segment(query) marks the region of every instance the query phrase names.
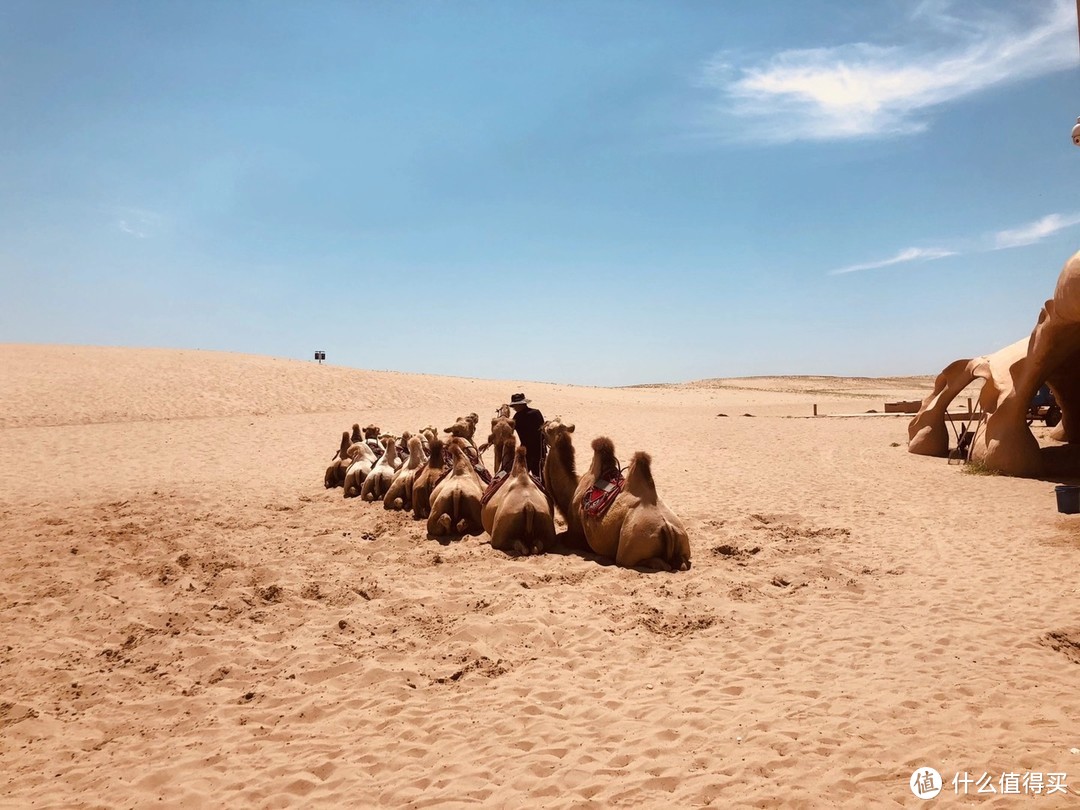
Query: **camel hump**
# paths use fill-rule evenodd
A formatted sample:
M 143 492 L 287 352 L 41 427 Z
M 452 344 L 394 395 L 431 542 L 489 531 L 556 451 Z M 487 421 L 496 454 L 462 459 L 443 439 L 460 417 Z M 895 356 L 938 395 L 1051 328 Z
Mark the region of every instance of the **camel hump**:
M 516 476 L 525 474 L 528 468 L 527 461 L 527 448 L 523 443 L 515 448 L 514 463 L 512 470 L 512 475 Z
M 651 457 L 647 452 L 640 451 L 634 454 L 627 476 L 627 484 L 632 487 L 636 484 L 642 485 L 655 494 L 655 485 L 651 471 Z
M 436 438 L 429 442 L 429 466 L 438 469 L 444 467 L 444 442 L 440 439 Z
M 611 439 L 607 437 L 597 437 L 592 443 L 592 449 L 601 462 L 599 472 L 605 472 L 610 468 L 614 468 L 618 466 L 617 461 L 615 456 L 614 445 Z

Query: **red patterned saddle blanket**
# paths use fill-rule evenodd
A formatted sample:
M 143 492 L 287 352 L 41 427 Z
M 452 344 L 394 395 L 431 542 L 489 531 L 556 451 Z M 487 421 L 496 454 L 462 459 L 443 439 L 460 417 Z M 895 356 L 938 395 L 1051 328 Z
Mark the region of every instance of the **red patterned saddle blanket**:
M 608 472 L 597 479 L 593 486 L 585 493 L 583 504 L 583 510 L 588 516 L 596 518 L 602 517 L 606 512 L 624 486 L 625 480 L 621 470 L 616 469 Z

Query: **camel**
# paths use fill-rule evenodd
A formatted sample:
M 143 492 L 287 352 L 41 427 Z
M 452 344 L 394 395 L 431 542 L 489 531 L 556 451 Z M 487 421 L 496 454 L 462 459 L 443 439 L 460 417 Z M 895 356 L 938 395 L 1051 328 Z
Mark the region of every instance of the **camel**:
M 471 413 L 467 416 L 463 417 L 458 417 L 454 424 L 447 428 L 445 428 L 443 432 L 455 437 L 463 438 L 473 445 L 474 434 L 479 421 L 479 416 L 475 413 Z
M 501 488 L 503 495 L 497 507 L 493 528 L 489 530 L 492 547 L 520 555 L 539 554 L 555 545 L 555 533 L 551 498 L 537 486 L 527 467 L 527 448 L 523 445 L 516 448 L 513 467 L 508 480 Z
M 420 469 L 424 467 L 426 460 L 423 454 L 421 441 L 419 437 L 411 437 L 408 441 L 409 456 L 407 460 L 399 469 L 388 489 L 384 498 L 384 509 L 391 510 L 411 509 L 413 482 Z
M 570 434 L 574 432 L 575 424 L 565 424 L 557 417 L 543 424 L 544 437 L 549 449 L 542 472 L 544 485 L 567 525 L 567 529 L 564 539 L 568 545 L 581 549 L 588 548 L 579 514 L 573 506 L 574 497 L 579 481 L 575 463 L 575 452 Z
M 495 465 L 501 465 L 503 458 L 503 450 L 508 441 L 514 441 L 516 446 L 514 422 L 512 417 L 500 415 L 503 410 L 509 411 L 508 405 L 500 409 L 500 414 L 491 420 L 491 432 L 486 442 L 478 448 L 478 453 L 481 457 L 488 447 L 494 447 L 494 453 Z
M 361 497 L 366 501 L 371 501 L 383 499 L 401 463 L 396 451 L 396 444 L 393 437 L 389 437 L 386 442 L 385 451 L 382 456 L 374 465 L 370 472 L 364 480 L 361 491 Z
M 634 453 L 623 487 L 602 516 L 596 518 L 584 511 L 585 496 L 598 480 L 610 480 L 609 475 L 619 469 L 611 439 L 599 436 L 592 444 L 594 455 L 590 469 L 580 478 L 571 507 L 578 512 L 588 545 L 596 554 L 613 559 L 621 567 L 640 567 L 663 570 L 687 570 L 690 566 L 690 547 L 685 527 L 658 497 L 651 472 L 651 457 L 643 452 Z
M 373 451 L 377 458 L 383 454 L 383 446 L 380 440 L 381 432 L 379 427 L 373 424 L 370 424 L 363 429 L 364 443 Z
M 485 489 L 484 497 L 488 499 L 482 503 L 481 521 L 484 529 L 490 535 L 494 529 L 495 517 L 499 506 L 505 494 L 507 480 L 513 470 L 516 446 L 516 439 L 511 435 L 509 442 L 503 446 L 503 455 L 498 459 L 500 462 L 492 486 L 498 481 L 500 486 L 490 496 Z
M 324 475 L 324 486 L 328 489 L 343 486 L 346 479 L 346 473 L 351 461 L 346 458 L 337 458 L 331 462 Z
M 481 501 L 483 490 L 480 480 L 471 463 L 457 444 L 449 444 L 452 466 L 450 473 L 436 485 L 430 496 L 431 506 L 427 524 L 428 534 L 434 537 L 470 534 L 480 534 L 483 530 L 481 518 Z
M 361 496 L 363 484 L 377 462 L 374 452 L 364 443 L 358 443 L 350 447 L 350 458 L 344 480 L 344 498 L 351 498 Z
M 430 512 L 430 495 L 436 484 L 445 471 L 445 446 L 442 440 L 436 438 L 430 441 L 430 452 L 426 465 L 419 469 L 414 478 L 412 488 L 412 509 L 415 519 L 426 519 Z

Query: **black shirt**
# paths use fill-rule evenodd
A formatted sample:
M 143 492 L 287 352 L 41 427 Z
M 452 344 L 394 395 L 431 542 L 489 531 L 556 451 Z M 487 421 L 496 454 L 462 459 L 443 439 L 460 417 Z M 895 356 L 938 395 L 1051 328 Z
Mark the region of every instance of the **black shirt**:
M 542 427 L 545 421 L 542 413 L 538 410 L 527 406 L 515 410 L 514 419 L 515 429 L 521 443 L 527 450 L 527 461 L 529 469 L 536 475 L 540 475 L 540 464 L 542 452 Z

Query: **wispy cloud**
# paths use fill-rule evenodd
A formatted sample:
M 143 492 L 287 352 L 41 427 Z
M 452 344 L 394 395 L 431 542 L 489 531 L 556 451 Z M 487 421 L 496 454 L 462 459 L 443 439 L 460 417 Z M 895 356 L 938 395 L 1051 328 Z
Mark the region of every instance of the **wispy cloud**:
M 1040 241 L 1057 232 L 1080 224 L 1080 213 L 1066 214 L 1053 213 L 1043 217 L 1036 221 L 1013 229 L 1003 230 L 994 234 L 994 249 L 1006 249 L 1030 245 Z
M 1001 13 L 979 15 L 965 6 L 965 20 L 949 13 L 952 4 L 946 0 L 921 3 L 911 17 L 911 42 L 890 46 L 861 42 L 821 48 L 783 51 L 755 63 L 741 64 L 733 54 L 719 54 L 703 67 L 701 82 L 719 92 L 706 123 L 713 133 L 774 143 L 909 134 L 927 130 L 930 109 L 992 87 L 1076 66 L 1076 10 L 1071 0 L 1042 0 L 1036 8 L 1032 2 L 1007 4 Z
M 829 271 L 828 276 L 883 268 L 906 263 L 929 261 L 959 255 L 1008 249 L 1032 245 L 1063 230 L 1080 225 L 1080 212 L 1049 214 L 1035 221 L 1016 227 L 973 238 L 950 240 L 956 247 L 951 248 L 937 247 L 912 247 L 902 250 L 891 258 L 857 264 Z
M 877 269 L 905 263 L 930 261 L 956 255 L 955 251 L 942 248 L 927 248 L 911 247 L 900 251 L 897 255 L 887 259 L 848 266 L 831 271 L 829 275 L 838 275 L 866 270 Z
M 114 226 L 122 232 L 139 239 L 149 238 L 160 231 L 164 223 L 164 218 L 158 213 L 143 209 L 127 207 L 118 207 L 110 210 L 110 214 L 114 217 Z

